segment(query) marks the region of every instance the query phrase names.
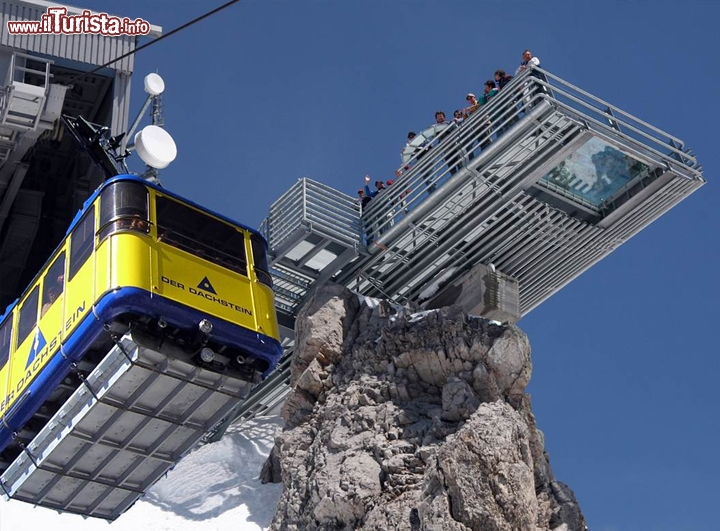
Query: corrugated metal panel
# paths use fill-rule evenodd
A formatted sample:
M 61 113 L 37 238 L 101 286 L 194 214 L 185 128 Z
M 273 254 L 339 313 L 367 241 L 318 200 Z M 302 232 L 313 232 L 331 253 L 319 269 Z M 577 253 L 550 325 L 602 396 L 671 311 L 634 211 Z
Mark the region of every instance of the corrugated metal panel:
M 49 5 L 62 5 L 43 2 L 32 2 L 20 0 L 0 2 L 0 45 L 29 51 L 100 66 L 134 49 L 137 43 L 137 36 L 127 36 L 109 37 L 89 34 L 85 35 L 11 35 L 6 29 L 8 20 L 40 20 Z M 134 64 L 134 56 L 132 55 L 112 64 L 111 68 L 127 73 L 132 73 Z M 153 27 L 153 32 L 162 31 L 157 27 Z M 76 8 L 70 8 L 69 13 L 75 12 Z
M 112 134 L 117 135 L 127 130 L 129 118 L 130 106 L 131 75 L 121 72 L 116 72 L 115 79 L 113 86 L 113 100 L 111 122 Z

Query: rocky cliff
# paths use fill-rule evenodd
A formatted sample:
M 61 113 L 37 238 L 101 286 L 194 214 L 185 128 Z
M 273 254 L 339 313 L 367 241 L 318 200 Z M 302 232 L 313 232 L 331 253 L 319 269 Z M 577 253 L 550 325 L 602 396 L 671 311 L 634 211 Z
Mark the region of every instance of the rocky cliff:
M 262 472 L 263 481 L 282 481 L 284 488 L 272 526 L 276 530 L 350 529 L 445 530 L 544 530 L 585 531 L 585 521 L 571 490 L 554 478 L 525 388 L 532 368 L 528 338 L 515 326 L 502 326 L 468 315 L 453 307 L 418 314 L 377 301 L 362 300 L 341 286 L 327 286 L 319 290 L 297 318 L 296 350 L 292 371 L 292 391 L 283 408 L 285 426 Z

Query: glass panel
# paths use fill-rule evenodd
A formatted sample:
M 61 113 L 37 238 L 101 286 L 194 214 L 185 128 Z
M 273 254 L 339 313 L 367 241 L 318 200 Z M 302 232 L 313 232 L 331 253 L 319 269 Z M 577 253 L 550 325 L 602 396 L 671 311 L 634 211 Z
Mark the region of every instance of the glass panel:
M 588 203 L 596 208 L 600 208 L 604 202 L 608 201 L 622 188 L 638 176 L 645 173 L 650 169 L 647 165 L 625 154 L 610 144 L 598 138 L 591 138 L 576 151 L 543 177 L 538 184 Z
M 264 241 L 260 237 L 255 234 L 251 234 L 251 239 L 253 255 L 253 259 L 255 266 L 255 272 L 258 280 L 272 288 L 272 278 L 269 272 L 267 257 L 267 247 Z
M 19 346 L 24 341 L 35 326 L 37 321 L 37 316 L 39 296 L 39 285 L 34 288 L 21 307 L 18 328 L 18 338 L 17 345 Z
M 95 207 L 94 204 L 74 229 L 71 236 L 69 277 L 71 280 L 92 253 L 94 240 L 94 221 Z
M 0 370 L 5 365 L 9 357 L 11 339 L 12 325 L 12 314 L 8 314 L 5 322 L 0 327 Z
M 105 189 L 102 193 L 100 207 L 100 229 L 99 239 L 103 239 L 111 233 L 120 230 L 130 230 L 145 233 L 149 232 L 148 209 L 148 191 L 142 184 L 133 182 L 118 182 Z
M 48 311 L 63 292 L 64 287 L 65 254 L 64 250 L 49 268 L 43 280 L 43 303 L 41 311 L 41 317 Z
M 158 241 L 175 247 L 228 269 L 247 275 L 247 267 L 244 244 L 244 232 L 210 216 L 168 198 L 158 195 L 156 201 L 158 236 Z

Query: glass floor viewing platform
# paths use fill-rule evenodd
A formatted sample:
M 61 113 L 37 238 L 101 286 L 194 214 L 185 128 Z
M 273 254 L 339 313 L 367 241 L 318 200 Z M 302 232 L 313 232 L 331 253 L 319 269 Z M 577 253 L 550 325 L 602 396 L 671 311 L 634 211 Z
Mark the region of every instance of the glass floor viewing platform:
M 682 141 L 545 71 L 536 68 L 518 76 L 460 125 L 434 126 L 407 148 L 401 177 L 371 201 L 361 216 L 357 199 L 305 178 L 274 204 L 262 228 L 269 241 L 279 312 L 293 317 L 314 285 L 331 279 L 367 296 L 423 303 L 446 286 L 460 281 L 479 265 L 487 266 L 492 273 L 517 284 L 516 321 L 704 184 L 701 167 Z

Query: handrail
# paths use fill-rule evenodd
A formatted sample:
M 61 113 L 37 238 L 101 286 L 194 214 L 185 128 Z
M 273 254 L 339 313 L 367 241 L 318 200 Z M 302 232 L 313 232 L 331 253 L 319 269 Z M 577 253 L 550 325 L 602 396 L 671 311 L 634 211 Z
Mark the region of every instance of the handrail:
M 543 100 L 556 109 L 564 109 L 587 126 L 594 126 L 602 136 L 611 135 L 621 142 L 631 142 L 639 146 L 633 151 L 646 157 L 658 157 L 670 166 L 678 166 L 690 172 L 694 178 L 700 178 L 697 159 L 676 146 L 685 147 L 681 140 L 637 118 L 542 69 L 531 68 L 516 76 L 494 97 L 460 125 L 450 123 L 451 131 L 432 141 L 429 148 L 415 153 L 400 169 L 410 166 L 393 184 L 374 197 L 361 214 L 369 244 L 423 202 L 429 193 L 451 178 L 455 171 L 448 167 L 447 161 L 457 160 L 457 165 L 464 165 L 472 158 L 481 156 L 479 146 L 488 146 L 498 131 L 507 135 L 507 129 L 515 123 L 517 115 L 526 115 Z M 620 130 L 611 128 L 610 119 Z
M 348 244 L 353 245 L 359 241 L 361 229 L 359 212 L 356 207 L 356 200 L 325 185 L 307 178 L 301 178 L 282 196 L 271 205 L 269 217 L 262 223 L 271 249 L 276 249 L 302 224 L 322 227 L 324 234 Z
M 588 103 L 557 86 L 552 86 L 544 82 L 540 81 L 542 85 L 552 89 L 554 91 L 556 103 L 560 106 L 568 110 L 578 112 L 578 110 L 567 103 L 558 98 L 557 95 L 561 95 L 583 107 L 596 113 L 602 116 L 606 119 L 610 119 L 644 138 L 667 149 L 676 154 L 683 159 L 688 159 L 695 164 L 685 164 L 686 167 L 694 170 L 697 165 L 697 159 L 689 154 L 674 147 L 673 142 L 680 143 L 682 146 L 682 141 L 665 133 L 641 120 L 637 119 L 601 100 L 603 105 L 607 105 L 609 110 L 614 110 L 626 116 L 637 123 L 666 136 L 665 141 L 658 139 L 629 122 L 623 120 L 617 116 L 597 109 L 593 107 Z M 669 153 L 664 153 L 645 144 L 643 147 L 662 157 L 667 157 Z M 593 120 L 594 123 L 605 126 L 606 124 L 590 116 L 584 118 Z M 575 88 L 568 84 L 569 86 L 585 95 L 585 92 Z M 678 162 L 676 158 L 673 162 Z
M 405 164 L 411 167 L 387 189 L 373 199 L 363 213 L 363 223 L 372 231 L 383 231 L 390 223 L 391 219 L 383 219 L 395 210 L 399 210 L 393 217 L 402 216 L 401 212 L 412 210 L 425 200 L 424 193 L 432 191 L 434 187 L 439 187 L 455 173 L 448 167 L 447 160 L 458 159 L 457 165 L 466 163 L 470 157 L 480 157 L 482 151 L 494 141 L 495 129 L 506 127 L 518 113 L 530 114 L 532 108 L 537 106 L 544 99 L 539 95 L 522 96 L 523 92 L 530 92 L 522 85 L 521 78 L 510 83 L 487 104 L 481 107 L 469 118 L 459 126 L 452 124 L 453 130 L 444 136 L 440 142 L 435 144 L 417 161 L 417 154 Z M 517 91 L 512 88 L 519 88 L 522 92 Z
M 619 108 L 609 103 L 562 79 L 546 70 L 536 67 L 532 67 L 532 70 L 540 72 L 547 77 L 557 80 L 559 84 L 563 85 L 572 89 L 583 95 L 600 103 L 607 108 L 620 113 L 630 119 L 666 137 L 670 140 L 674 140 L 684 146 L 684 144 L 682 140 L 667 133 L 647 122 L 633 116 Z M 612 117 L 618 119 L 615 115 Z
M 10 66 L 8 70 L 6 85 L 10 85 L 14 82 L 26 83 L 23 79 L 15 79 L 16 75 L 16 72 L 30 72 L 44 77 L 43 89 L 47 90 L 49 85 L 49 79 L 53 76 L 50 72 L 50 66 L 55 61 L 21 52 L 13 52 L 11 58 Z M 44 63 L 45 67 L 44 70 L 33 69 L 26 66 L 20 66 L 16 60 L 19 58 L 27 59 L 41 63 Z

